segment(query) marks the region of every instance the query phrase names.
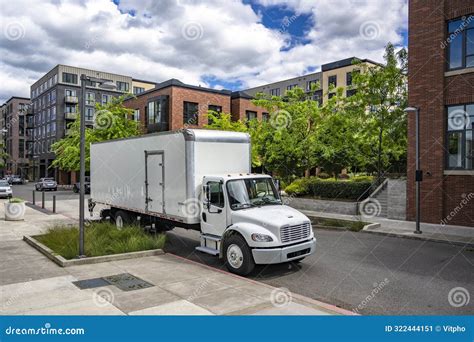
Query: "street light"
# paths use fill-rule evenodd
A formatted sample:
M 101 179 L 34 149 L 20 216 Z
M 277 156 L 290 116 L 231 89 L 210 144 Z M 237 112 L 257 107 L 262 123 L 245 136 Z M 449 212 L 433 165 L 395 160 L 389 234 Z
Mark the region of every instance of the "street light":
M 413 234 L 421 234 L 422 232 L 420 228 L 420 188 L 423 175 L 423 171 L 420 168 L 420 120 L 419 115 L 420 111 L 418 107 L 408 107 L 403 111 L 407 113 L 411 112 L 415 112 L 415 136 L 416 140 L 415 145 L 415 154 L 416 152 L 415 160 L 416 158 L 415 165 L 416 170 L 415 173 L 415 179 L 416 185 L 415 190 L 416 212 L 416 228 Z
M 80 122 L 80 181 L 79 179 L 80 187 L 79 219 L 79 258 L 85 257 L 84 246 L 84 203 L 85 197 L 84 190 L 85 168 L 85 117 L 86 83 L 87 81 L 96 83 L 101 88 L 107 90 L 114 90 L 116 87 L 111 80 L 87 76 L 85 74 L 81 74 L 80 81 L 81 79 L 81 99 Z

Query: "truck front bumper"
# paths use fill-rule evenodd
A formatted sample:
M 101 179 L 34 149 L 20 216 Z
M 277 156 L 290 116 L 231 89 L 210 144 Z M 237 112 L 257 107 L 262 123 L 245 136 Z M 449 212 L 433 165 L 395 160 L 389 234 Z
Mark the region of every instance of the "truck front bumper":
M 262 249 L 256 248 L 252 250 L 254 260 L 256 264 L 272 264 L 281 263 L 285 262 L 290 261 L 304 257 L 314 253 L 316 246 L 316 238 L 311 239 L 313 240 L 306 241 L 298 244 L 285 247 Z

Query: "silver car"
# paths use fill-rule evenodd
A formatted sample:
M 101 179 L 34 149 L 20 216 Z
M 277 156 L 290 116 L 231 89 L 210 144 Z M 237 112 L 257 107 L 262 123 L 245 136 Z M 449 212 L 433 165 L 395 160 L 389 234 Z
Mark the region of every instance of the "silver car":
M 57 191 L 57 182 L 52 178 L 40 178 L 40 179 L 35 185 L 36 190 L 39 191 L 50 190 Z
M 12 196 L 12 190 L 10 185 L 8 181 L 6 180 L 0 180 L 0 198 L 11 198 Z

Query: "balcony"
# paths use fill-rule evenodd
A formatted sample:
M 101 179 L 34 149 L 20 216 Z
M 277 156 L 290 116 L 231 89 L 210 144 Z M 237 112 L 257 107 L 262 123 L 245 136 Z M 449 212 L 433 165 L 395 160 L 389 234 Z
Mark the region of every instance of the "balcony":
M 71 120 L 75 120 L 77 117 L 77 113 L 66 112 L 65 115 L 65 119 Z
M 76 96 L 65 96 L 65 103 L 78 104 L 78 97 Z

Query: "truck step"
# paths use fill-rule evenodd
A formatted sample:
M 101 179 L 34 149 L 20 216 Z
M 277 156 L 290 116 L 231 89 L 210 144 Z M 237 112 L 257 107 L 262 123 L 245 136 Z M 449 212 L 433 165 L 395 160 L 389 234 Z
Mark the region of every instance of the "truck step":
M 201 237 L 207 239 L 205 240 L 216 241 L 220 242 L 221 241 L 221 237 L 215 236 L 216 235 L 201 234 Z
M 214 255 L 219 255 L 219 250 L 207 247 L 202 246 L 198 246 L 197 248 L 196 246 L 196 250 L 209 254 Z

